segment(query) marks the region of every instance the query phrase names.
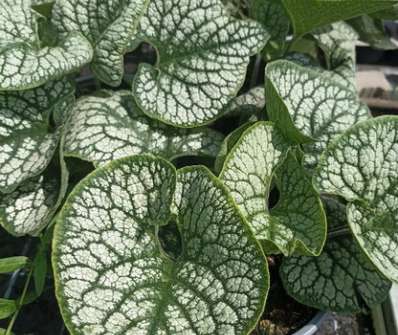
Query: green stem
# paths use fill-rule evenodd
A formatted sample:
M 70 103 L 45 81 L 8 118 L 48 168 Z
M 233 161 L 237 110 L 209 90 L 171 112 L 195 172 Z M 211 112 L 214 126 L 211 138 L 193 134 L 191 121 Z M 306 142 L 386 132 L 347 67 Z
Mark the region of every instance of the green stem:
M 30 268 L 32 269 L 30 269 L 23 289 L 22 294 L 17 303 L 17 309 L 14 314 L 9 324 L 5 335 L 9 335 L 13 334 L 11 332 L 15 322 L 21 309 L 23 305 L 24 300 L 32 277 L 33 271 L 33 267 Z

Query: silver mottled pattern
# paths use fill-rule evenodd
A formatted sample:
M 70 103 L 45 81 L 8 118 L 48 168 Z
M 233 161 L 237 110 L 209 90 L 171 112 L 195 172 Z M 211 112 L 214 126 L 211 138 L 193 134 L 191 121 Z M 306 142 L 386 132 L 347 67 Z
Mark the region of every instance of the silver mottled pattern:
M 319 197 L 306 177 L 305 172 L 294 157 L 290 155 L 286 158 L 289 145 L 272 123 L 260 122 L 246 130 L 226 158 L 220 178 L 230 191 L 239 208 L 254 231 L 257 238 L 271 242 L 285 255 L 289 255 L 295 252 L 312 255 L 320 253 L 325 239 L 326 225 L 321 203 Z M 268 207 L 268 198 L 274 180 L 281 195 L 278 205 L 270 211 Z
M 347 209 L 348 221 L 357 241 L 374 264 L 385 276 L 398 282 L 398 163 L 398 117 L 385 116 L 357 124 L 333 142 L 321 158 L 317 172 L 314 177 L 314 183 L 321 192 L 340 195 L 349 202 Z
M 71 83 L 66 81 L 60 81 L 50 82 L 36 89 L 18 92 L 6 92 L 0 93 L 0 192 L 11 192 L 22 182 L 41 173 L 48 165 L 58 144 L 59 131 L 49 131 L 49 117 L 55 108 L 59 113 L 68 106 L 73 100 L 74 89 Z
M 74 335 L 150 334 L 179 335 L 246 335 L 254 325 L 262 311 L 268 284 L 266 264 L 260 248 L 221 184 L 204 168 L 189 168 L 178 172 L 176 185 L 176 173 L 173 167 L 165 161 L 147 156 L 136 156 L 119 160 L 97 170 L 77 187 L 66 204 L 56 228 L 53 258 L 58 299 L 69 330 Z M 160 248 L 156 227 L 166 224 L 171 218 L 171 207 L 175 214 L 183 245 L 182 253 L 175 259 L 170 258 Z
M 282 126 L 287 133 L 292 132 L 284 118 L 290 118 L 296 131 L 308 138 L 312 138 L 315 142 L 302 145 L 305 152 L 304 162 L 309 167 L 315 167 L 320 155 L 331 141 L 334 138 L 356 123 L 368 119 L 370 115 L 368 108 L 360 102 L 355 93 L 331 79 L 318 70 L 313 70 L 288 61 L 277 61 L 272 63 L 266 68 L 268 99 L 281 99 L 284 107 L 280 109 L 273 108 L 273 101 L 269 102 L 272 106 L 267 110 L 272 120 L 283 122 Z
M 342 313 L 355 313 L 360 312 L 365 308 L 379 304 L 385 300 L 391 287 L 391 282 L 382 276 L 366 256 L 351 235 L 333 237 L 328 240 L 320 256 L 316 257 L 296 256 L 285 258 L 282 263 L 280 273 L 285 289 L 297 300 L 307 305 L 323 310 L 329 310 Z M 329 227 L 343 227 L 347 226 L 345 206 L 340 204 L 335 199 L 327 199 L 327 214 Z
M 66 36 L 69 32 L 79 32 L 88 39 L 94 50 L 94 55 L 91 63 L 91 67 L 97 77 L 109 85 L 116 86 L 120 85 L 124 70 L 123 57 L 126 52 L 131 41 L 134 37 L 140 18 L 144 13 L 148 4 L 149 0 L 107 0 L 103 1 L 93 0 L 58 0 L 55 3 L 52 13 L 52 21 L 62 36 Z
M 337 22 L 325 28 L 321 28 L 314 32 L 312 35 L 325 54 L 326 61 L 328 70 L 325 74 L 331 77 L 332 79 L 350 89 L 354 92 L 356 92 L 356 43 L 358 39 L 358 35 L 351 26 L 344 22 Z
M 252 21 L 236 20 L 228 16 L 221 0 L 152 0 L 149 5 L 147 13 L 141 21 L 140 37 L 156 47 L 159 57 L 157 65 L 141 64 L 136 75 L 133 87 L 133 91 L 137 102 L 146 114 L 170 124 L 182 127 L 192 127 L 207 123 L 220 116 L 228 103 L 236 94 L 243 83 L 250 56 L 261 50 L 269 36 L 259 23 Z
M 221 134 L 208 128 L 186 129 L 179 129 L 168 126 L 149 118 L 141 112 L 134 102 L 131 93 L 125 92 L 118 92 L 103 98 L 97 97 L 87 97 L 78 101 L 72 110 L 66 130 L 65 141 L 65 155 L 78 157 L 92 162 L 96 165 L 100 165 L 115 159 L 131 155 L 151 153 L 170 159 L 184 155 L 199 155 L 216 157 L 223 139 Z
M 92 51 L 91 46 L 84 37 L 76 33 L 67 35 L 57 46 L 40 48 L 41 43 L 37 30 L 37 20 L 40 15 L 31 9 L 31 0 L 5 0 L 1 2 L 0 21 L 0 90 L 17 90 L 34 88 L 43 84 L 50 80 L 59 78 L 79 68 L 88 62 L 92 57 Z
M 50 218 L 57 200 L 59 186 L 56 178 L 48 178 L 42 175 L 31 179 L 24 183 L 13 192 L 5 195 L 0 195 L 0 224 L 10 233 L 16 236 L 20 236 L 28 234 L 35 235 L 47 224 Z

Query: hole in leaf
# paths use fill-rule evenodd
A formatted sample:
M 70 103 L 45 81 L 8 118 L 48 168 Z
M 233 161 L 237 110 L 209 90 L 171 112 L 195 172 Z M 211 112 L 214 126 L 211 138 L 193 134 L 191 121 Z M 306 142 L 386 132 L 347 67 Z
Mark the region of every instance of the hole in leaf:
M 159 228 L 158 233 L 158 238 L 162 249 L 169 257 L 173 259 L 177 259 L 181 255 L 182 251 L 182 241 L 180 232 L 178 228 L 176 220 L 171 220 L 168 224 Z
M 279 201 L 280 197 L 280 193 L 278 189 L 274 186 L 271 190 L 268 199 L 268 209 L 271 209 L 275 207 Z

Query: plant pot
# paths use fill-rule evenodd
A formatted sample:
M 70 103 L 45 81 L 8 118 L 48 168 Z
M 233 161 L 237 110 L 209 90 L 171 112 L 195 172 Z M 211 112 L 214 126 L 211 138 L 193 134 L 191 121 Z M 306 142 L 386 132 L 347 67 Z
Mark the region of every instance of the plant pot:
M 319 311 L 305 326 L 293 333 L 293 335 L 312 335 L 316 333 L 320 329 L 323 322 L 328 316 L 329 314 L 326 312 Z
M 394 335 L 398 334 L 398 285 L 394 284 L 389 294 L 388 298 L 382 305 L 378 306 L 372 310 L 372 317 L 376 335 Z

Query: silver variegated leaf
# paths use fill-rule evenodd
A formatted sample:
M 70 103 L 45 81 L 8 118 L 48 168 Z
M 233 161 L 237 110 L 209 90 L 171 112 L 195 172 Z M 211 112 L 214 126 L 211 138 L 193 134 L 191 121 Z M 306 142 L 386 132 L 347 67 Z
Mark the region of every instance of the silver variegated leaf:
M 331 143 L 326 152 L 322 155 L 314 179 L 314 184 L 322 192 L 339 195 L 348 201 L 347 209 L 348 221 L 357 241 L 366 254 L 381 273 L 391 280 L 398 281 L 398 166 L 398 118 L 385 116 L 359 123 L 351 128 Z
M 265 260 L 260 247 L 244 222 L 225 188 L 207 169 L 198 167 L 185 168 L 176 172 L 171 164 L 161 159 L 147 156 L 135 156 L 120 159 L 98 169 L 76 187 L 65 205 L 55 229 L 53 260 L 57 295 L 63 315 L 69 330 L 73 335 L 152 334 L 219 334 L 242 335 L 250 332 L 262 311 L 269 281 Z M 166 252 L 159 231 L 174 221 L 183 247 L 175 257 Z
M 206 128 L 198 128 L 193 130 L 185 129 L 176 129 L 149 118 L 139 110 L 138 106 L 134 102 L 131 93 L 125 92 L 109 94 L 105 97 L 85 97 L 77 102 L 71 112 L 65 135 L 65 155 L 77 157 L 92 162 L 96 165 L 101 165 L 112 160 L 126 156 L 147 153 L 155 154 L 170 159 L 185 155 L 199 155 L 214 157 L 218 154 L 223 138 L 221 134 L 216 131 Z
M 96 76 L 102 81 L 112 86 L 116 86 L 120 85 L 124 73 L 123 56 L 127 51 L 131 41 L 135 35 L 139 20 L 145 11 L 149 0 L 107 0 L 99 2 L 95 0 L 59 0 L 54 4 L 52 21 L 59 32 L 62 36 L 66 36 L 71 32 L 78 32 L 87 38 L 94 50 L 94 55 L 91 63 L 91 67 Z
M 43 84 L 50 80 L 59 78 L 66 74 L 74 71 L 90 61 L 92 54 L 91 46 L 83 36 L 75 33 L 69 34 L 55 46 L 51 46 L 41 47 L 41 41 L 39 40 L 37 22 L 39 14 L 31 9 L 31 0 L 3 0 L 0 15 L 0 90 L 17 90 L 34 88 Z
M 237 93 L 245 78 L 249 57 L 261 50 L 268 38 L 268 34 L 257 22 L 237 20 L 229 16 L 220 0 L 167 0 L 155 0 L 150 3 L 147 13 L 140 22 L 140 38 L 152 44 L 157 50 L 159 58 L 156 65 L 140 64 L 133 85 L 133 93 L 140 108 L 147 114 L 166 123 L 181 127 L 193 127 L 208 123 L 221 115 L 229 102 Z
M 51 160 L 58 144 L 59 133 L 57 129 L 51 130 L 49 119 L 55 108 L 59 111 L 65 109 L 73 101 L 74 87 L 67 81 L 50 82 L 43 86 L 32 90 L 17 92 L 4 92 L 0 94 L 0 192 L 6 193 L 15 190 L 19 184 L 32 177 L 39 175 L 47 166 Z
M 11 234 L 15 236 L 22 236 L 28 234 L 33 235 L 37 235 L 48 222 L 52 215 L 58 199 L 59 189 L 60 185 L 58 179 L 50 176 L 41 175 L 25 182 L 12 193 L 0 195 L 0 224 Z
M 265 107 L 265 91 L 263 86 L 257 86 L 252 88 L 248 91 L 238 96 L 231 100 L 231 101 L 227 107 L 227 111 L 226 113 L 228 116 L 232 115 L 243 114 L 248 114 L 248 115 L 263 111 Z
M 356 92 L 356 43 L 358 39 L 358 35 L 346 22 L 337 22 L 326 28 L 319 29 L 312 34 L 320 48 L 322 49 L 325 55 L 327 70 L 324 75 L 329 76 L 337 82 L 349 88 L 354 92 Z
M 303 143 L 303 149 L 305 153 L 304 162 L 307 167 L 314 167 L 320 156 L 331 140 L 359 121 L 368 119 L 370 115 L 368 108 L 360 102 L 356 94 L 322 73 L 319 69 L 315 69 L 304 67 L 289 61 L 276 61 L 269 64 L 266 69 L 266 95 L 268 100 L 267 112 L 271 120 L 277 124 L 286 137 L 297 142 Z
M 290 255 L 294 253 L 313 255 L 317 255 L 321 252 L 326 236 L 326 222 L 321 202 L 318 195 L 307 178 L 304 170 L 292 154 L 287 154 L 289 147 L 282 135 L 271 123 L 259 122 L 246 129 L 225 160 L 223 169 L 220 174 L 220 178 L 229 190 L 242 213 L 258 239 L 273 247 L 269 251 L 274 251 L 275 247 L 285 255 Z M 270 210 L 268 206 L 268 198 L 275 175 L 276 185 L 281 195 L 278 204 Z
M 363 252 L 352 236 L 348 235 L 339 235 L 329 238 L 320 256 L 316 257 L 300 256 L 295 256 L 284 259 L 280 269 L 280 273 L 283 284 L 288 293 L 297 300 L 304 304 L 320 309 L 343 313 L 356 313 L 383 302 L 387 297 L 392 283 L 379 273 Z M 329 228 L 347 227 L 345 206 L 330 198 L 325 201 Z

